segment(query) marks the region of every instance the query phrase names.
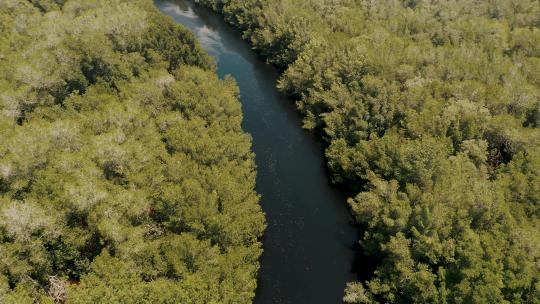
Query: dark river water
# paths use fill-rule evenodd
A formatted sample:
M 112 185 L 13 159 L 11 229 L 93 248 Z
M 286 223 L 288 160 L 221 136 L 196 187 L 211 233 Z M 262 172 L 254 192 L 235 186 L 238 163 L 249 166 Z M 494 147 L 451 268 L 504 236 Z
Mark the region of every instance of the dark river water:
M 193 31 L 202 45 L 216 60 L 219 76 L 232 75 L 236 80 L 241 92 L 241 99 L 244 116 L 243 129 L 251 134 L 258 170 L 256 191 L 262 195 L 261 205 L 266 215 L 268 226 L 263 239 L 264 248 L 258 280 L 258 287 L 255 303 L 322 303 L 326 304 L 341 303 L 346 282 L 356 279 L 354 267 L 358 231 L 351 223 L 344 196 L 330 185 L 323 158 L 323 147 L 313 134 L 301 128 L 301 118 L 295 108 L 294 102 L 278 92 L 275 87 L 279 72 L 261 60 L 246 42 L 215 13 L 197 6 L 189 1 L 172 1 L 156 0 L 156 4 L 162 11 Z

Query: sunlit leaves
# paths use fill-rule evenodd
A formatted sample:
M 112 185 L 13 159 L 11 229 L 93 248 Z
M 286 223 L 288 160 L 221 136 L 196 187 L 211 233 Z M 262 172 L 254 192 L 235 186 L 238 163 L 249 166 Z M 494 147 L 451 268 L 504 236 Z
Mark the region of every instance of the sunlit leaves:
M 538 238 L 527 233 L 540 228 L 538 198 L 540 133 L 538 126 L 540 91 L 538 40 L 540 7 L 535 0 L 470 2 L 466 1 L 289 1 L 249 1 L 251 7 L 232 1 L 199 1 L 221 12 L 228 21 L 239 27 L 269 61 L 284 68 L 278 87 L 297 98 L 306 128 L 321 130 L 329 145 L 325 153 L 333 180 L 358 194 L 349 204 L 358 222 L 365 230 L 361 243 L 365 251 L 380 261 L 372 279 L 362 283 L 352 283 L 347 286 L 344 302 L 356 303 L 537 303 L 539 286 L 538 267 L 533 265 L 540 255 L 537 249 Z
M 0 303 L 50 303 L 51 276 L 67 284 L 67 303 L 119 302 L 124 303 L 249 303 L 254 295 L 264 220 L 255 191 L 255 171 L 250 137 L 240 128 L 242 118 L 236 85 L 231 79 L 219 80 L 212 70 L 211 59 L 199 49 L 192 34 L 157 12 L 150 1 L 2 1 L 0 10 L 2 41 L 0 52 L 0 190 Z

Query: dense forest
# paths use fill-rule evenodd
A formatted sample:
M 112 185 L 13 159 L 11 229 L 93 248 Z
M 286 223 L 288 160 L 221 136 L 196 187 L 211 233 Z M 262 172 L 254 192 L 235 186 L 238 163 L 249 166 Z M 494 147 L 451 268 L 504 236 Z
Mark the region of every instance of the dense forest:
M 1 0 L 0 5 L 0 303 L 250 303 L 254 295 L 261 246 L 259 239 L 266 224 L 254 190 L 255 168 L 250 136 L 241 130 L 242 114 L 235 82 L 231 79 L 218 80 L 212 60 L 201 49 L 190 32 L 159 13 L 150 0 Z
M 354 193 L 348 204 L 363 231 L 360 242 L 365 253 L 377 261 L 376 269 L 369 280 L 347 284 L 344 299 L 346 303 L 540 303 L 540 2 L 533 0 L 440 1 L 404 0 L 371 1 L 364 0 L 197 0 L 199 4 L 211 7 L 237 28 L 268 61 L 284 70 L 278 87 L 298 100 L 298 107 L 305 117 L 305 127 L 320 132 L 328 144 L 326 156 L 334 181 Z

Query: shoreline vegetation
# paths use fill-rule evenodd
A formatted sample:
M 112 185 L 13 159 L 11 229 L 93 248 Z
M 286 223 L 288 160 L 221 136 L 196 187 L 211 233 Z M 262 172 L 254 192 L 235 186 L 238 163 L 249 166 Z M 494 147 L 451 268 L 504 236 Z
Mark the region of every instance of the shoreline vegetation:
M 265 227 L 264 215 L 259 205 L 259 195 L 254 191 L 256 171 L 250 136 L 241 130 L 242 113 L 235 81 L 229 78 L 218 80 L 212 60 L 199 46 L 193 34 L 159 12 L 150 0 L 0 0 L 0 303 L 251 303 L 255 294 L 256 278 L 262 246 L 260 240 Z
M 540 4 L 534 0 L 472 1 L 441 1 L 387 0 L 383 1 L 265 0 L 194 0 L 198 4 L 212 8 L 243 33 L 243 37 L 270 62 L 284 71 L 277 87 L 295 98 L 299 109 L 305 118 L 304 126 L 321 132 L 327 144 L 326 157 L 334 182 L 355 194 L 348 202 L 357 222 L 364 232 L 360 243 L 364 252 L 379 262 L 370 280 L 348 283 L 344 298 L 345 303 L 540 303 L 540 73 Z

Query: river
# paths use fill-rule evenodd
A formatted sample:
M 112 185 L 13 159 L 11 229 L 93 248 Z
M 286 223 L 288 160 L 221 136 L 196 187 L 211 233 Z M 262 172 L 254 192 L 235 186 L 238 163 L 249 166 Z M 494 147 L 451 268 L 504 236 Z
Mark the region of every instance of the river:
M 232 75 L 237 81 L 241 94 L 240 98 L 244 115 L 243 129 L 252 135 L 258 173 L 256 191 L 262 195 L 261 203 L 268 224 L 263 241 L 264 250 L 258 280 L 255 303 L 295 303 L 325 304 L 340 303 L 346 283 L 357 278 L 354 267 L 357 250 L 358 230 L 352 225 L 344 195 L 330 185 L 323 157 L 323 146 L 314 134 L 301 128 L 302 123 L 293 101 L 277 91 L 276 82 L 279 76 L 279 72 L 259 57 L 234 29 L 230 27 L 215 13 L 195 5 L 190 1 L 172 1 L 156 0 L 156 4 L 162 11 L 193 31 L 206 51 L 216 59 L 218 76 Z

